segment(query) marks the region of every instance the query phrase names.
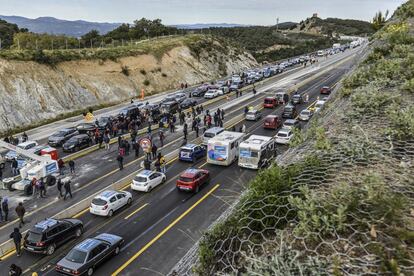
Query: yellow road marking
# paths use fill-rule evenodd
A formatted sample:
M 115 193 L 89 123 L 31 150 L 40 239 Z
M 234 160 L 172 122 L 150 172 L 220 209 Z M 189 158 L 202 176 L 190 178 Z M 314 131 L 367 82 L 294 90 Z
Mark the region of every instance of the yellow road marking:
M 135 214 L 140 211 L 148 205 L 148 203 L 146 203 L 134 211 L 130 214 L 125 217 L 124 219 L 126 220 L 128 219 Z
M 85 213 L 89 210 L 89 207 L 85 209 L 80 212 L 72 217 L 73 218 L 77 218 L 84 214 Z
M 212 189 L 195 203 L 170 224 L 165 228 L 154 238 L 149 242 L 135 254 L 127 261 L 114 272 L 113 271 L 112 276 L 116 276 L 141 255 L 151 246 L 170 230 L 173 227 L 186 216 L 196 207 L 208 197 L 216 190 L 219 188 L 220 184 L 216 184 Z

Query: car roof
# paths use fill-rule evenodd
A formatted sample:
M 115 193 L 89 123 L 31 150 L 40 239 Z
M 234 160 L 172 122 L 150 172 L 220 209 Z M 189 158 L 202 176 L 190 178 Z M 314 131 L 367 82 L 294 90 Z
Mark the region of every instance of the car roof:
M 50 218 L 49 218 L 35 224 L 34 227 L 39 229 L 43 231 L 44 231 L 49 228 L 58 224 L 58 221 L 54 219 Z
M 224 128 L 220 127 L 213 127 L 208 129 L 204 132 L 207 133 L 207 132 L 210 133 L 216 133 L 220 131 L 224 131 Z
M 183 149 L 190 149 L 190 150 L 195 148 L 196 147 L 198 146 L 195 144 L 187 144 L 184 146 L 180 148 Z
M 87 134 L 79 134 L 77 135 L 72 137 L 71 139 L 74 138 L 82 138 L 88 136 Z
M 277 118 L 280 116 L 276 115 L 268 115 L 264 118 L 266 119 L 270 119 Z
M 279 130 L 278 133 L 287 133 L 291 132 L 291 129 L 285 128 L 283 128 Z
M 77 245 L 76 244 L 75 249 L 86 252 L 92 251 L 91 250 L 101 243 L 102 242 L 98 240 L 93 238 L 88 238 Z
M 293 124 L 299 121 L 295 119 L 288 119 L 284 121 L 286 122 L 284 123 L 291 123 Z
M 18 144 L 19 147 L 24 146 L 22 147 L 29 145 L 30 144 L 37 143 L 34 141 L 28 141 L 24 142 Z
M 198 172 L 203 171 L 202 169 L 190 168 L 188 169 L 186 169 L 181 175 L 182 177 L 186 177 L 191 178 L 195 176 Z
M 148 170 L 144 170 L 140 172 L 137 176 L 147 177 L 151 175 L 153 172 L 154 171 Z
M 117 192 L 112 190 L 107 190 L 98 195 L 98 197 L 106 199 L 108 199 L 117 194 Z
M 252 109 L 254 110 L 249 110 L 248 113 L 250 112 L 254 113 L 253 112 L 255 113 L 259 111 L 256 109 Z

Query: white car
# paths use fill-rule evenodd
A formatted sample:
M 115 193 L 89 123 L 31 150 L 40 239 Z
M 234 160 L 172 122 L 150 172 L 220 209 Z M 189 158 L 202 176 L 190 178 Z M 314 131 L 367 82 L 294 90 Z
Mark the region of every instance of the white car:
M 166 180 L 166 175 L 160 172 L 152 171 L 148 170 L 144 170 L 136 175 L 132 182 L 131 187 L 132 190 L 144 192 L 148 192 L 150 191 L 157 186 L 164 183 Z
M 283 129 L 279 130 L 275 137 L 276 139 L 275 138 L 276 143 L 281 144 L 288 144 L 293 137 L 293 132 L 291 129 L 281 128 Z
M 216 97 L 219 96 L 219 90 L 209 90 L 204 94 L 204 98 L 207 99 L 211 99 Z
M 27 141 L 22 143 L 21 143 L 16 146 L 20 148 L 22 149 L 27 150 L 28 150 L 39 145 L 38 144 L 36 141 Z M 12 161 L 15 157 L 16 159 L 17 155 L 16 151 L 10 150 L 10 151 L 6 153 L 5 158 L 8 161 Z
M 324 101 L 321 100 L 317 101 L 314 107 L 314 109 L 313 107 L 315 113 L 319 112 L 323 107 L 325 103 L 325 101 Z
M 260 111 L 256 110 L 249 110 L 246 115 L 245 118 L 245 120 L 250 121 L 258 121 L 261 117 L 262 116 Z
M 300 124 L 298 120 L 294 119 L 287 119 L 283 124 L 282 128 L 289 129 L 297 128 L 298 129 L 300 128 Z
M 305 109 L 306 110 L 302 110 L 299 115 L 298 119 L 302 121 L 309 121 L 313 114 L 313 112 L 309 110 Z
M 126 205 L 130 205 L 132 202 L 132 193 L 125 191 L 120 191 L 108 190 L 103 192 L 92 200 L 90 207 L 90 213 L 101 216 L 107 216 L 111 217 L 114 212 Z
M 218 93 L 219 95 L 223 95 L 229 93 L 230 91 L 229 92 L 229 87 L 225 86 L 221 86 L 223 87 L 218 88 Z

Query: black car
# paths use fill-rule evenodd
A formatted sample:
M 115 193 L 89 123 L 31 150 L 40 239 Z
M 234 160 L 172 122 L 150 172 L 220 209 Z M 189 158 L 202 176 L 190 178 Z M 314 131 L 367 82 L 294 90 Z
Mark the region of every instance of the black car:
M 91 144 L 92 146 L 92 141 L 90 137 L 86 134 L 81 134 L 74 136 L 65 143 L 63 145 L 63 151 L 68 152 L 74 152 L 79 150 L 90 146 Z
M 60 130 L 51 135 L 48 139 L 48 144 L 55 147 L 60 146 L 72 137 L 78 134 L 78 132 L 76 128 L 66 128 L 61 130 Z
M 286 105 L 284 108 L 282 115 L 283 118 L 287 118 L 292 119 L 296 118 L 298 115 L 297 111 L 295 107 L 296 106 L 290 105 Z
M 89 276 L 93 274 L 97 267 L 113 256 L 119 254 L 121 246 L 123 245 L 124 241 L 122 237 L 107 233 L 103 233 L 93 238 L 88 238 L 77 245 L 64 257 L 56 264 L 56 271 L 66 275 L 83 275 L 85 274 Z
M 302 95 L 298 94 L 294 94 L 296 95 L 293 95 L 291 99 L 291 103 L 294 105 L 301 104 L 303 103 L 303 99 Z
M 99 129 L 100 130 L 105 130 L 106 128 L 111 126 L 117 120 L 114 117 L 110 116 L 103 116 L 105 117 L 100 117 L 95 123 Z
M 192 96 L 197 97 L 203 97 L 204 95 L 208 90 L 208 86 L 202 85 L 204 86 L 197 87 L 192 93 L 191 91 Z
M 130 105 L 130 106 L 123 108 L 117 116 L 128 117 L 132 118 L 138 116 L 139 112 L 140 114 L 139 107 L 135 105 Z
M 197 100 L 191 99 L 185 99 L 180 105 L 181 109 L 186 109 L 197 105 Z
M 82 134 L 86 133 L 90 131 L 95 131 L 96 127 L 95 123 L 81 123 L 77 125 L 76 128 L 78 132 L 78 133 Z
M 82 221 L 75 219 L 61 219 L 61 220 L 49 218 L 35 224 L 26 234 L 24 238 L 23 245 L 24 249 L 31 252 L 44 254 L 51 255 L 54 253 L 56 248 L 66 243 L 69 239 L 80 237 L 83 232 L 83 225 Z

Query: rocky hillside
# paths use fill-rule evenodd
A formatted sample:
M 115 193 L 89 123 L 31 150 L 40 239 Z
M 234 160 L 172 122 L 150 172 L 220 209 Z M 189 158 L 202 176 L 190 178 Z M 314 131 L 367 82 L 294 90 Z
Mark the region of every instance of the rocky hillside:
M 42 64 L 35 61 L 22 61 L 23 57 L 29 59 L 33 52 L 19 53 L 15 60 L 11 52 L 7 52 L 6 59 L 0 59 L 0 131 L 4 132 L 8 130 L 36 124 L 42 121 L 54 118 L 58 115 L 84 109 L 90 106 L 100 106 L 120 102 L 136 96 L 143 87 L 148 95 L 178 87 L 181 82 L 185 82 L 190 85 L 217 78 L 245 68 L 257 65 L 255 59 L 250 55 L 222 42 L 214 41 L 201 36 L 172 37 L 167 40 L 143 42 L 134 49 L 117 49 L 116 56 L 112 53 L 105 55 L 105 48 L 98 53 L 94 52 L 78 52 L 74 57 L 74 51 L 42 52 L 43 59 L 37 60 L 55 61 L 50 64 Z M 56 62 L 56 61 L 70 59 L 61 55 L 70 55 L 71 61 Z M 61 58 L 56 60 L 55 55 Z

